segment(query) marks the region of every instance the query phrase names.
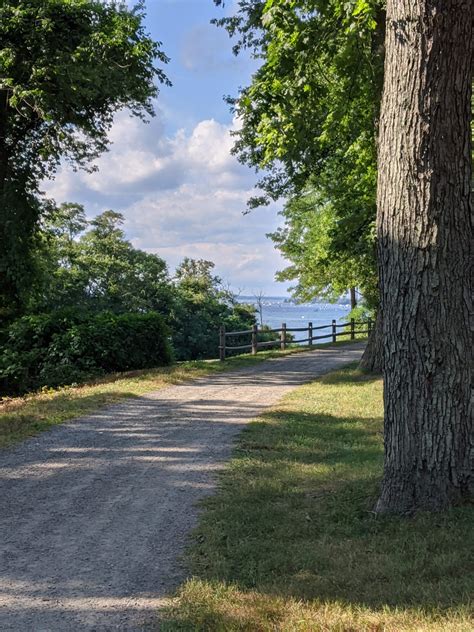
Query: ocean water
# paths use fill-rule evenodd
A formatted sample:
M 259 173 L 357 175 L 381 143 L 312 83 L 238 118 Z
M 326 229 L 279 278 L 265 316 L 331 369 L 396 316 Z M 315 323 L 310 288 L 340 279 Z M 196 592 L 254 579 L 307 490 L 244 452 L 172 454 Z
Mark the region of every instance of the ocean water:
M 282 323 L 286 323 L 287 328 L 296 327 L 306 327 L 308 322 L 312 322 L 313 327 L 324 325 L 330 325 L 333 319 L 340 323 L 344 321 L 350 311 L 350 303 L 337 303 L 333 304 L 325 302 L 320 302 L 297 304 L 284 297 L 265 297 L 262 301 L 263 308 L 262 313 L 263 319 L 263 323 L 273 328 L 277 328 L 281 327 Z M 238 300 L 242 303 L 248 303 L 258 306 L 255 297 L 247 296 L 240 296 Z M 305 332 L 295 332 L 295 338 L 302 338 L 306 337 Z M 329 333 L 330 329 L 325 329 L 313 335 L 320 335 Z M 257 312 L 257 320 L 260 325 L 260 318 Z M 326 339 L 320 342 L 327 342 Z

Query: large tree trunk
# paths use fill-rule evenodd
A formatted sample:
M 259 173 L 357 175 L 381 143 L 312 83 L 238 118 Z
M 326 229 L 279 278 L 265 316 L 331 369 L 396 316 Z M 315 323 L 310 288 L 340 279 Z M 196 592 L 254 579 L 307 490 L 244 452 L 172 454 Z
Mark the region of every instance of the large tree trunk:
M 383 370 L 383 351 L 382 328 L 382 323 L 381 310 L 379 309 L 376 316 L 375 325 L 369 336 L 367 344 L 359 364 L 359 368 L 365 371 L 372 373 L 381 374 Z
M 387 0 L 387 13 L 385 73 L 379 140 L 378 223 L 377 231 L 383 324 L 385 407 L 385 466 L 381 495 L 376 506 L 378 512 L 403 513 L 418 510 L 441 510 L 463 500 L 472 493 L 472 474 L 468 464 L 472 441 L 469 413 L 471 346 L 469 320 L 472 291 L 469 270 L 472 240 L 471 195 L 470 97 L 471 91 L 473 34 L 472 30 L 473 0 Z
M 14 173 L 11 156 L 12 148 L 11 130 L 9 130 L 9 113 L 11 109 L 7 89 L 0 89 L 0 326 L 20 313 L 34 278 L 33 261 L 33 242 L 37 228 L 40 206 L 37 198 L 28 190 L 27 179 L 24 174 Z
M 9 216 L 6 192 L 6 183 L 8 163 L 7 152 L 6 148 L 8 100 L 8 93 L 6 89 L 0 89 L 0 327 L 5 317 L 10 315 L 11 307 L 11 300 L 9 300 L 12 293 L 10 283 L 8 265 L 8 253 L 11 248 L 8 237 Z
M 350 289 L 350 298 L 351 310 L 355 309 L 357 306 L 356 288 L 351 286 Z

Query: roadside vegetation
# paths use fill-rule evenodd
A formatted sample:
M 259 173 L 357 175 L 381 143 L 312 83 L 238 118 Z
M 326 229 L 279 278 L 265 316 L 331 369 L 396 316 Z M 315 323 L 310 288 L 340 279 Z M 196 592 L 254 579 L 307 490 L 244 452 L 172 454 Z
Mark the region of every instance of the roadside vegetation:
M 157 255 L 138 250 L 127 240 L 121 227 L 124 217 L 109 210 L 88 221 L 82 206 L 74 204 L 63 204 L 58 207 L 50 202 L 48 215 L 44 216 L 35 252 L 34 280 L 22 310 L 8 318 L 0 319 L 0 395 L 20 395 L 42 387 L 55 387 L 84 382 L 112 372 L 145 369 L 169 364 L 173 356 L 177 361 L 213 358 L 218 357 L 218 330 L 223 323 L 229 330 L 248 330 L 255 322 L 254 306 L 240 304 L 235 296 L 213 272 L 214 264 L 208 261 L 185 258 L 171 277 L 164 260 Z
M 61 388 L 44 388 L 37 392 L 20 397 L 0 397 L 0 448 L 7 446 L 40 432 L 69 419 L 93 412 L 106 405 L 112 404 L 129 397 L 137 397 L 151 391 L 192 379 L 202 377 L 226 370 L 234 370 L 250 366 L 278 355 L 301 352 L 308 349 L 303 347 L 296 347 L 281 351 L 263 351 L 254 356 L 247 354 L 230 358 L 223 362 L 216 360 L 188 361 L 176 363 L 171 366 L 147 370 L 124 373 L 110 374 L 93 382 L 81 385 L 76 384 Z
M 372 510 L 379 490 L 383 459 L 382 434 L 382 380 L 350 368 L 329 374 L 287 396 L 278 407 L 260 417 L 243 432 L 233 458 L 221 477 L 218 493 L 205 501 L 205 508 L 188 557 L 194 577 L 181 588 L 173 605 L 166 611 L 158 626 L 163 631 L 255 632 L 324 631 L 356 632 L 416 630 L 465 632 L 473 628 L 469 600 L 474 590 L 474 580 L 468 569 L 474 532 L 473 508 L 462 507 L 436 515 L 423 513 L 410 517 L 376 516 Z

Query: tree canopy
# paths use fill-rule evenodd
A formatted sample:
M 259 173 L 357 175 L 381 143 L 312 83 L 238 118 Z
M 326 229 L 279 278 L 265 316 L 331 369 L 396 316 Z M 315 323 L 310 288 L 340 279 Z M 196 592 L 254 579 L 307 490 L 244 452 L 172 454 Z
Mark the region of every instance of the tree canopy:
M 236 134 L 235 153 L 239 159 L 262 173 L 258 186 L 263 194 L 251 198 L 250 208 L 285 196 L 296 197 L 305 194 L 302 203 L 290 202 L 284 213 L 288 228 L 273 235 L 277 245 L 290 260 L 298 230 L 312 223 L 317 210 L 304 192 L 310 189 L 318 199 L 330 204 L 334 220 L 326 238 L 337 262 L 362 260 L 361 270 L 368 272 L 361 282 L 369 291 L 371 301 L 376 294 L 374 234 L 376 174 L 376 133 L 383 73 L 384 10 L 382 0 L 291 0 L 272 0 L 266 1 L 242 0 L 235 16 L 215 21 L 236 38 L 235 53 L 247 47 L 262 61 L 249 86 L 243 88 L 237 98 L 229 98 L 229 102 L 242 122 L 242 127 Z M 319 283 L 308 274 L 300 275 L 298 288 L 312 291 Z M 316 260 L 309 258 L 302 267 L 308 272 Z M 297 275 L 299 267 L 294 265 L 283 275 Z M 299 255 L 305 259 L 307 250 L 302 248 Z M 303 222 L 304 210 L 311 216 Z M 306 240 L 300 232 L 301 245 Z
M 308 187 L 305 191 L 291 199 L 280 213 L 284 219 L 284 225 L 269 235 L 290 265 L 276 274 L 277 280 L 295 282 L 292 291 L 295 298 L 302 301 L 308 301 L 322 297 L 331 301 L 335 300 L 352 288 L 359 288 L 364 298 L 367 307 L 374 308 L 377 304 L 377 282 L 373 256 L 372 235 L 369 231 L 366 236 L 366 243 L 362 243 L 362 235 L 359 244 L 359 251 L 350 252 L 349 248 L 340 247 L 335 237 L 341 238 L 336 210 L 329 200 L 323 198 L 318 190 Z
M 215 21 L 227 29 L 230 35 L 238 37 L 235 53 L 248 46 L 262 62 L 249 86 L 242 89 L 238 97 L 228 99 L 244 125 L 236 133 L 237 141 L 234 150 L 241 160 L 267 172 L 258 183 L 266 195 L 254 199 L 253 203 L 261 203 L 303 189 L 310 177 L 321 176 L 335 169 L 354 170 L 358 164 L 361 173 L 366 174 L 360 152 L 369 153 L 368 160 L 374 161 L 375 123 L 378 117 L 383 71 L 383 13 L 381 0 L 328 1 L 324 0 L 270 0 L 266 2 L 255 0 L 241 0 L 236 16 Z
M 185 257 L 172 276 L 165 261 L 159 255 L 138 249 L 126 237 L 123 229 L 124 217 L 115 211 L 107 210 L 92 218 L 88 218 L 81 204 L 65 203 L 58 206 L 51 201 L 41 218 L 35 246 L 32 255 L 37 273 L 30 289 L 23 316 L 0 328 L 0 341 L 6 341 L 4 348 L 0 344 L 0 373 L 11 366 L 12 389 L 23 370 L 9 344 L 19 331 L 27 331 L 32 322 L 52 323 L 52 333 L 58 322 L 72 328 L 84 319 L 99 322 L 102 314 L 105 320 L 121 315 L 130 315 L 132 324 L 134 315 L 160 314 L 168 327 L 176 360 L 217 357 L 218 351 L 218 331 L 222 324 L 233 330 L 247 330 L 255 323 L 255 310 L 253 306 L 241 304 L 219 277 L 214 274 L 214 263 L 206 260 L 196 260 Z M 28 335 L 21 336 L 23 346 L 28 345 Z M 53 374 L 60 379 L 60 369 Z
M 39 3 L 34 0 L 6 0 L 0 7 L 0 252 L 0 309 L 5 315 L 24 301 L 24 286 L 32 275 L 25 272 L 32 266 L 31 254 L 38 218 L 45 208 L 38 195 L 41 179 L 53 176 L 60 160 L 68 160 L 76 167 L 91 169 L 93 159 L 107 148 L 107 137 L 115 112 L 126 107 L 134 115 L 142 118 L 153 115 L 153 100 L 158 94 L 157 82 L 170 83 L 158 63 L 164 64 L 168 61 L 159 44 L 148 36 L 143 27 L 143 2 L 130 9 L 125 2 L 92 0 L 48 0 Z
M 121 226 L 125 220 L 120 213 L 108 210 L 88 221 L 82 206 L 75 204 L 63 204 L 58 207 L 52 206 L 43 220 L 41 244 L 37 251 L 36 257 L 39 271 L 38 280 L 30 299 L 29 309 L 33 311 L 48 311 L 72 307 L 95 311 L 108 310 L 117 312 L 132 311 L 157 311 L 164 314 L 169 308 L 171 300 L 170 282 L 166 262 L 157 255 L 137 249 L 127 240 Z

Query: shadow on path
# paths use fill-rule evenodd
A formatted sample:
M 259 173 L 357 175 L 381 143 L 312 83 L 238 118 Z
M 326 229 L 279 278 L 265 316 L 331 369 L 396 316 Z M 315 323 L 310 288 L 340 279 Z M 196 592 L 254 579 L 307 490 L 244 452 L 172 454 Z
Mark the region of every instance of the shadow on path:
M 322 350 L 274 359 L 249 369 L 218 375 L 167 388 L 56 427 L 0 454 L 0 631 L 139 630 L 141 624 L 184 577 L 179 561 L 189 533 L 196 523 L 196 502 L 213 492 L 215 474 L 229 456 L 235 436 L 243 426 L 294 387 L 332 369 L 359 359 L 363 344 Z

